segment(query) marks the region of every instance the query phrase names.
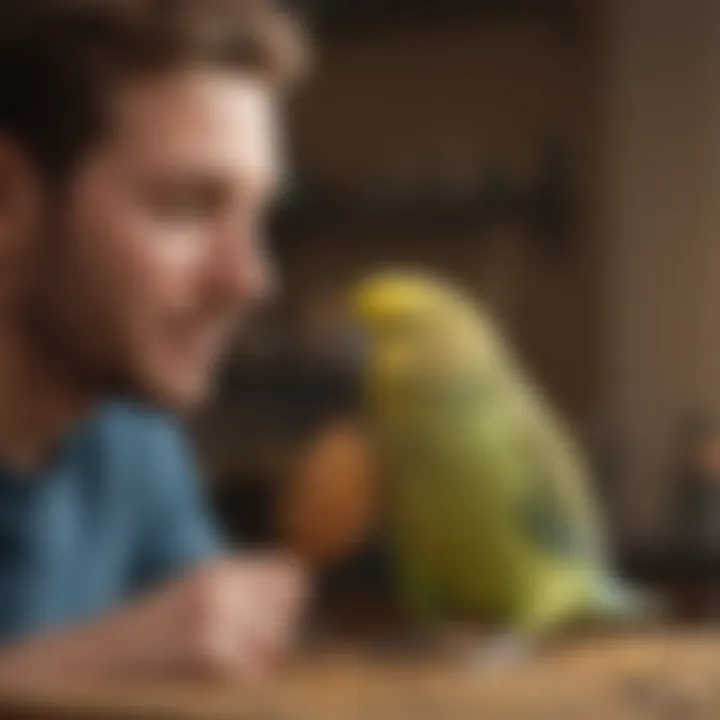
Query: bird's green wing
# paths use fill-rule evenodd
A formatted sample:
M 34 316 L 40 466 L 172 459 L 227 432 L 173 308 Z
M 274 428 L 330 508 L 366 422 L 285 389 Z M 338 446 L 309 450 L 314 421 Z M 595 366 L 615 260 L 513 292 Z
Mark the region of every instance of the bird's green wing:
M 545 418 L 525 423 L 520 445 L 525 479 L 523 490 L 519 495 L 519 512 L 522 525 L 534 543 L 545 551 L 561 557 L 590 559 L 602 555 L 601 536 L 597 511 L 584 465 L 572 443 L 561 434 L 561 429 L 553 425 L 544 425 Z

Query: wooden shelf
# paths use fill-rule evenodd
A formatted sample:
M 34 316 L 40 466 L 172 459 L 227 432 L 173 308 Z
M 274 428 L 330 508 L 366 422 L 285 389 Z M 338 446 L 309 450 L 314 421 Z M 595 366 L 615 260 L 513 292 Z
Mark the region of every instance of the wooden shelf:
M 318 182 L 310 178 L 303 178 L 278 208 L 271 222 L 271 235 L 280 242 L 296 243 L 298 238 L 336 233 L 362 235 L 393 233 L 396 240 L 422 232 L 467 234 L 475 240 L 481 240 L 485 232 L 497 226 L 508 225 L 519 227 L 543 246 L 562 247 L 573 235 L 577 212 L 577 197 L 564 152 L 550 144 L 546 160 L 539 167 L 537 175 L 532 181 L 521 181 L 500 168 L 478 168 L 475 182 L 462 189 L 450 190 L 439 177 L 428 187 L 420 178 L 417 185 L 398 189 L 384 188 L 379 180 L 376 188 L 368 179 L 363 186 L 349 188 L 334 187 L 329 181 Z
M 444 0 L 440 2 L 435 0 L 334 0 L 295 0 L 289 3 L 291 7 L 298 10 L 309 19 L 318 34 L 331 38 L 338 36 L 359 35 L 422 24 L 450 21 L 473 16 L 494 16 L 522 12 L 540 16 L 555 27 L 573 27 L 584 4 L 573 0 Z

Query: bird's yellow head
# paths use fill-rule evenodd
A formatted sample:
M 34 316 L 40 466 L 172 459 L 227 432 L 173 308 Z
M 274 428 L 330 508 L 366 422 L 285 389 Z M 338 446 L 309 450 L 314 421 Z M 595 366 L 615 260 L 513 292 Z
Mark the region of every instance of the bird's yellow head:
M 371 371 L 386 378 L 412 377 L 437 378 L 470 371 L 481 374 L 495 367 L 504 355 L 503 343 L 483 308 L 452 285 L 431 275 L 415 272 L 385 272 L 370 277 L 359 284 L 353 295 L 352 302 L 355 318 L 368 340 Z
M 358 318 L 370 331 L 381 331 L 397 324 L 413 321 L 417 324 L 421 321 L 428 323 L 450 299 L 447 287 L 431 277 L 417 273 L 399 272 L 388 272 L 366 278 L 355 290 L 353 305 Z

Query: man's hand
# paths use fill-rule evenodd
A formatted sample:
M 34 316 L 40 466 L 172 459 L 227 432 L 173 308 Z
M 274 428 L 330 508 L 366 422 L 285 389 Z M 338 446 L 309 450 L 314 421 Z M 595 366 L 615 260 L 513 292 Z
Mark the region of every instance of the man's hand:
M 137 677 L 180 675 L 216 676 L 249 680 L 259 679 L 275 669 L 292 645 L 308 594 L 308 582 L 301 568 L 290 560 L 273 556 L 253 556 L 248 558 L 220 560 L 201 569 L 194 574 L 174 582 L 112 616 L 79 629 L 51 637 L 37 639 L 0 654 L 0 683 L 42 682 L 74 677 L 83 678 L 103 676 Z

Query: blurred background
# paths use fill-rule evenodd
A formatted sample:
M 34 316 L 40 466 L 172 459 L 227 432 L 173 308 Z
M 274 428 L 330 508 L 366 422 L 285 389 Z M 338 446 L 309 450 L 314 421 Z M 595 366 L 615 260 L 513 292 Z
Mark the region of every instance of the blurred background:
M 316 70 L 290 107 L 289 142 L 294 167 L 286 195 L 272 219 L 272 237 L 283 280 L 283 295 L 239 341 L 214 405 L 197 422 L 198 442 L 212 481 L 212 495 L 231 535 L 241 542 L 263 541 L 276 535 L 275 504 L 313 438 L 354 412 L 358 388 L 337 359 L 333 333 L 348 284 L 369 270 L 390 264 L 426 267 L 452 277 L 483 299 L 500 319 L 534 377 L 571 421 L 593 464 L 620 563 L 627 574 L 668 589 L 678 598 L 678 613 L 700 618 L 719 611 L 712 579 L 720 565 L 720 539 L 701 529 L 720 515 L 720 426 L 713 416 L 720 402 L 720 5 L 712 0 L 307 0 L 291 3 L 306 19 L 317 44 Z M 365 545 L 328 574 L 330 587 L 372 594 L 386 590 L 381 542 Z

